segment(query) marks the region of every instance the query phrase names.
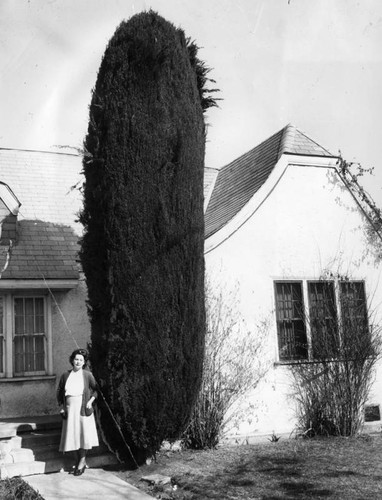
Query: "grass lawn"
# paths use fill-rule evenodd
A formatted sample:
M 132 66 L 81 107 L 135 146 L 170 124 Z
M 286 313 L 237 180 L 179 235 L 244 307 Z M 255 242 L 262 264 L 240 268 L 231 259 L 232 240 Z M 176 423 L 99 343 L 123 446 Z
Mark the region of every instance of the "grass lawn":
M 178 451 L 160 452 L 156 461 L 135 471 L 122 471 L 116 472 L 120 477 L 158 498 L 167 498 L 197 500 L 207 499 L 248 500 L 261 499 L 265 500 L 294 498 L 301 499 L 322 499 L 349 500 L 382 499 L 382 435 L 353 438 L 335 438 L 283 440 L 252 445 L 226 445 L 210 451 Z M 178 489 L 172 490 L 168 487 L 149 486 L 139 478 L 151 474 L 160 474 L 172 477 Z

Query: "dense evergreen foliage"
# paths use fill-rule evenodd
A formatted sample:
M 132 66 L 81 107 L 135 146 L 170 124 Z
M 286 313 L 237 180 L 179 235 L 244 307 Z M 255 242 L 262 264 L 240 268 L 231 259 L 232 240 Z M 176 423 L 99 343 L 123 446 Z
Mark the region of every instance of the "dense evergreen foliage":
M 92 331 L 90 352 L 93 370 L 122 430 L 125 439 L 139 464 L 158 449 L 162 440 L 178 437 L 187 423 L 200 385 L 205 333 L 203 244 L 204 240 L 203 185 L 205 139 L 204 109 L 216 103 L 205 86 L 208 70 L 198 58 L 195 44 L 186 39 L 184 32 L 151 11 L 137 15 L 119 26 L 106 48 L 92 97 L 88 130 L 84 145 L 84 206 L 81 216 L 85 231 L 82 243 L 81 259 L 87 282 L 89 310 Z M 125 460 L 130 458 L 105 409 L 101 406 L 101 424 L 107 439 Z

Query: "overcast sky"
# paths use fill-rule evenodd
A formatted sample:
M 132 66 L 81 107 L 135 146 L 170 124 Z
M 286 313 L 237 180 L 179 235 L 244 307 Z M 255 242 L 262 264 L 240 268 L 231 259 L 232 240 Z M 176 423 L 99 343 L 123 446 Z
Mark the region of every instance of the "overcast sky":
M 206 162 L 208 166 L 219 168 L 250 149 L 290 122 L 336 155 L 340 149 L 346 160 L 359 161 L 366 168 L 375 167 L 375 178 L 365 180 L 365 184 L 377 202 L 382 206 L 381 132 L 382 116 L 382 0 L 183 0 L 0 0 L 0 54 L 1 80 L 0 147 L 49 150 L 55 145 L 81 146 L 87 128 L 88 106 L 105 46 L 120 22 L 143 10 L 153 9 L 180 28 L 201 47 L 199 55 L 212 69 L 210 76 L 216 80 L 223 99 L 219 109 L 210 110 L 207 119 L 209 124 Z

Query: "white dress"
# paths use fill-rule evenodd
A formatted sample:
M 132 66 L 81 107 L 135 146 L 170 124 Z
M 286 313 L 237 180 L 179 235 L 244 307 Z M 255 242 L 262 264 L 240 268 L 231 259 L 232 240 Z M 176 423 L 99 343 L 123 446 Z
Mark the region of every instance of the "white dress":
M 95 421 L 94 414 L 87 416 L 81 416 L 82 397 L 84 389 L 84 378 L 82 368 L 76 372 L 72 370 L 65 384 L 65 395 L 67 418 L 63 423 L 59 451 L 64 452 L 82 449 L 87 450 L 99 445 L 98 436 Z

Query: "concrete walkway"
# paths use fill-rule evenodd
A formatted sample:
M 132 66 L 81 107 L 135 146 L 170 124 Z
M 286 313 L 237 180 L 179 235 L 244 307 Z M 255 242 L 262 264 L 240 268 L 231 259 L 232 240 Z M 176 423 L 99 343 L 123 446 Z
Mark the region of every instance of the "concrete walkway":
M 111 472 L 100 469 L 87 469 L 83 475 L 76 477 L 65 472 L 35 475 L 21 478 L 29 483 L 45 500 L 95 500 L 99 499 L 110 500 L 152 500 L 153 497 L 127 483 Z

